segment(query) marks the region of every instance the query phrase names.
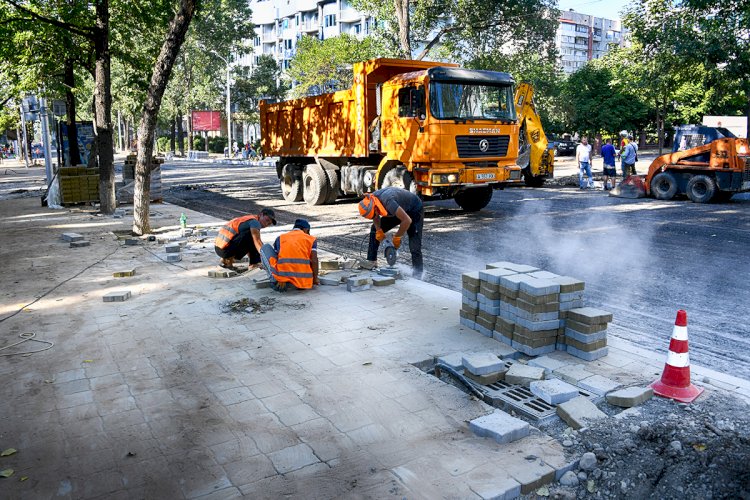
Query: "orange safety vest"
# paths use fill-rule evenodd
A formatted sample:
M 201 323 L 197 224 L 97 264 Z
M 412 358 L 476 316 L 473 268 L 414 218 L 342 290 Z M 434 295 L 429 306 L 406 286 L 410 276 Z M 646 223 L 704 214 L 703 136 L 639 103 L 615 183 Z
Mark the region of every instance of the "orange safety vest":
M 234 237 L 239 234 L 239 226 L 245 221 L 253 219 L 258 220 L 258 215 L 247 215 L 249 216 L 244 216 L 233 219 L 226 223 L 219 231 L 215 241 L 215 246 L 221 249 L 226 248 Z
M 310 258 L 313 246 L 316 238 L 299 230 L 294 230 L 280 236 L 278 257 L 270 257 L 271 273 L 278 282 L 288 282 L 300 289 L 308 289 L 313 287 L 313 272 Z

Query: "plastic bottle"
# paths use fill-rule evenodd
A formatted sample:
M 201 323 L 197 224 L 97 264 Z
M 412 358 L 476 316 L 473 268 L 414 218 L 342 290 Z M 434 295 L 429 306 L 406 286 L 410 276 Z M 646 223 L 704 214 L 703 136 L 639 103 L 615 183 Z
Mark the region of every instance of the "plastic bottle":
M 180 222 L 180 226 L 183 230 L 184 229 L 187 227 L 187 218 L 185 214 L 183 213 L 182 213 L 179 220 Z

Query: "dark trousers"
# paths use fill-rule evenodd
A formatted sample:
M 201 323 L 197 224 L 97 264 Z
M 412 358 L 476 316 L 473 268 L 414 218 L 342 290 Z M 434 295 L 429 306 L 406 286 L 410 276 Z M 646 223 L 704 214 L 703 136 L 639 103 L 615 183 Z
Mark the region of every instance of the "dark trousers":
M 229 242 L 228 246 L 223 249 L 215 247 L 215 251 L 218 256 L 225 259 L 232 258 L 236 260 L 242 259 L 245 255 L 249 255 L 249 263 L 252 265 L 261 262 L 260 255 L 255 247 L 251 231 L 247 231 L 237 235 Z
M 406 212 L 412 220 L 412 222 L 407 231 L 410 252 L 411 252 L 413 271 L 414 277 L 421 278 L 423 271 L 423 258 L 421 248 L 424 215 L 424 211 L 422 210 L 416 213 Z M 375 239 L 376 231 L 375 225 L 373 223 L 370 233 L 367 259 L 371 261 L 377 261 L 377 255 L 380 243 Z M 381 217 L 380 221 L 381 229 L 385 232 L 400 225 L 400 220 L 396 217 L 387 216 L 389 217 Z

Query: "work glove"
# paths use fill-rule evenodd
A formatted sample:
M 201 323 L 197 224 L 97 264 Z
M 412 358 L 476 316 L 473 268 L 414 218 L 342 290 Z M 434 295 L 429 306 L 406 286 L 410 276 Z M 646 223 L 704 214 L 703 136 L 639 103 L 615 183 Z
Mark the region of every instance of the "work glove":
M 383 230 L 382 229 L 378 229 L 377 228 L 375 237 L 378 242 L 382 242 L 385 238 L 386 236 Z
M 394 236 L 392 241 L 393 245 L 396 249 L 399 249 L 401 245 L 401 242 L 402 238 L 398 236 Z

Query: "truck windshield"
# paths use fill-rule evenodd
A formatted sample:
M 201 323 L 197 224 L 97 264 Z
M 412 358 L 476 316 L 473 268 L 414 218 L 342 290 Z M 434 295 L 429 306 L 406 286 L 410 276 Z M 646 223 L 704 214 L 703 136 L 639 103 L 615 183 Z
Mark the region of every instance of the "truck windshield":
M 440 119 L 475 120 L 516 121 L 516 116 L 513 97 L 512 87 L 508 85 L 483 85 L 456 83 L 432 82 L 429 93 L 430 97 L 430 110 L 433 116 Z

